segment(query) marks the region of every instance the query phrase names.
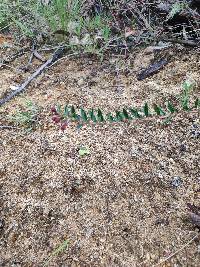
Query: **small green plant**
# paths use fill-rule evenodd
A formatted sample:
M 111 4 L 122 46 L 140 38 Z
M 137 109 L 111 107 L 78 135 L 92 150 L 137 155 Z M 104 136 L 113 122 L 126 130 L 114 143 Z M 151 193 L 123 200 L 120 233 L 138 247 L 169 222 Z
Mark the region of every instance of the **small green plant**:
M 9 119 L 16 124 L 19 125 L 26 127 L 31 129 L 33 126 L 37 121 L 39 112 L 39 108 L 31 101 L 26 101 L 24 107 L 23 106 L 22 110 L 18 110 L 13 116 L 9 116 Z
M 200 99 L 198 98 L 195 99 L 193 106 L 190 106 L 189 99 L 190 94 L 193 84 L 186 81 L 183 85 L 183 93 L 181 94 L 179 108 L 175 107 L 176 106 L 169 101 L 167 101 L 166 106 L 166 111 L 159 105 L 154 103 L 151 108 L 146 102 L 142 108 L 138 108 L 132 107 L 128 108 L 124 108 L 121 110 L 116 110 L 114 114 L 110 112 L 105 115 L 101 109 L 92 109 L 88 111 L 82 108 L 78 111 L 76 110 L 74 106 L 70 106 L 66 105 L 63 110 L 60 106 L 56 107 L 53 107 L 51 111 L 53 115 L 52 119 L 56 124 L 60 124 L 62 130 L 65 130 L 68 124 L 68 120 L 77 121 L 81 125 L 84 123 L 92 122 L 97 123 L 107 122 L 105 121 L 114 122 L 130 121 L 134 119 L 134 118 L 138 119 L 155 116 L 155 115 L 160 116 L 166 116 L 165 121 L 162 123 L 166 124 L 170 122 L 173 114 L 177 112 L 182 109 L 182 110 L 189 111 L 195 108 L 196 109 L 200 107 Z
M 81 147 L 79 150 L 79 155 L 82 156 L 89 155 L 90 153 L 90 152 L 89 148 L 85 147 Z
M 58 30 L 68 31 L 67 30 L 69 22 L 73 21 L 75 22 L 80 17 L 81 1 L 79 0 L 69 1 L 71 0 L 54 0 L 48 5 L 40 5 L 39 8 L 40 14 L 44 16 L 49 23 L 53 31 Z
M 189 102 L 190 94 L 192 90 L 194 85 L 193 83 L 189 81 L 185 81 L 183 84 L 183 92 L 180 97 L 181 104 L 184 110 L 189 110 Z
M 188 8 L 188 4 L 185 2 L 176 1 L 172 6 L 171 10 L 168 15 L 166 19 L 167 20 L 171 19 L 177 14 L 181 12 L 187 8 Z
M 34 35 L 33 31 L 34 33 L 33 23 L 35 19 L 35 15 L 33 13 L 33 6 L 32 6 L 34 2 L 30 1 L 26 6 L 22 0 L 15 1 L 3 0 L 2 0 L 0 4 L 0 30 L 11 27 L 18 30 L 18 32 L 22 35 L 28 36 L 29 37 L 33 37 Z
M 47 267 L 52 259 L 52 258 L 57 256 L 61 253 L 62 253 L 66 250 L 67 250 L 69 245 L 69 241 L 67 240 L 65 240 L 60 246 L 53 251 L 49 257 L 44 263 L 42 266 L 43 267 Z

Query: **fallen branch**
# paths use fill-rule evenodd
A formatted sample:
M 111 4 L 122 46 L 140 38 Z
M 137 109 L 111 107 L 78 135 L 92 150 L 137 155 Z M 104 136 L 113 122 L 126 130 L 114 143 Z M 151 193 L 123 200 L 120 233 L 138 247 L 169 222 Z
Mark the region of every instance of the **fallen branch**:
M 168 61 L 166 59 L 162 59 L 159 61 L 154 63 L 149 66 L 144 70 L 138 74 L 137 78 L 138 80 L 142 80 L 146 79 L 146 78 L 151 76 L 158 72 L 166 65 L 168 64 Z
M 175 39 L 171 38 L 167 39 L 169 38 L 161 38 L 160 40 L 167 42 L 176 43 L 183 45 L 189 46 L 192 47 L 196 47 L 200 46 L 200 42 L 198 42 L 187 40 Z
M 20 93 L 29 85 L 31 81 L 41 74 L 46 68 L 50 66 L 54 63 L 60 58 L 61 58 L 64 53 L 65 48 L 59 48 L 59 50 L 58 48 L 50 59 L 49 59 L 42 65 L 23 83 L 19 86 L 16 90 L 6 97 L 0 100 L 0 106 L 1 106 L 7 102 L 15 96 Z
M 20 129 L 18 127 L 7 125 L 0 125 L 0 130 L 3 129 Z

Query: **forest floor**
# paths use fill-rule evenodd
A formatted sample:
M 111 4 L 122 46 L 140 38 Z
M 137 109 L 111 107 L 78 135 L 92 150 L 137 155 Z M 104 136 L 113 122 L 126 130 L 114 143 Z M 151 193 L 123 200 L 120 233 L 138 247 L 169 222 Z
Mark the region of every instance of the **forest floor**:
M 187 204 L 200 205 L 200 172 L 199 157 L 200 145 L 199 138 L 200 134 L 199 111 L 186 112 L 182 111 L 174 115 L 168 124 L 164 124 L 162 119 L 156 117 L 128 122 L 96 124 L 91 123 L 80 128 L 72 121 L 63 132 L 53 123 L 50 108 L 56 104 L 71 104 L 85 108 L 98 107 L 106 111 L 129 106 L 140 106 L 146 101 L 150 103 L 161 103 L 180 94 L 183 82 L 189 79 L 195 82 L 196 86 L 191 95 L 199 95 L 200 81 L 200 71 L 199 50 L 174 52 L 173 60 L 158 73 L 150 78 L 140 81 L 136 79 L 138 64 L 144 63 L 148 56 L 140 52 L 135 59 L 124 60 L 117 55 L 100 63 L 92 58 L 80 57 L 62 60 L 46 71 L 30 84 L 24 93 L 14 98 L 0 108 L 0 125 L 13 125 L 9 118 L 15 114 L 18 109 L 24 109 L 27 99 L 40 108 L 37 121 L 31 130 L 19 125 L 14 128 L 0 128 L 0 180 L 1 200 L 0 231 L 1 237 L 0 266 L 13 267 L 29 266 L 92 267 L 145 267 L 160 266 L 164 267 L 200 266 L 200 239 L 194 226 L 188 219 Z M 36 59 L 28 72 L 19 71 L 19 67 L 28 62 L 28 54 L 14 61 L 11 68 L 5 68 L 0 71 L 0 97 L 11 87 L 23 82 L 39 64 Z M 87 155 L 80 155 L 79 151 L 84 146 L 88 151 Z M 66 240 L 68 245 L 64 246 Z

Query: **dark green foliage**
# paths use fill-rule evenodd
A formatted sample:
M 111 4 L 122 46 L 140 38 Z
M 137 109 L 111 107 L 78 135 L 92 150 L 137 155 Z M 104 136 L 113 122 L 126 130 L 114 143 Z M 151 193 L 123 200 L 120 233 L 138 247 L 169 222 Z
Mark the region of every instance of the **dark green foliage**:
M 167 107 L 170 112 L 170 113 L 174 113 L 178 111 L 177 110 L 171 103 L 171 102 L 168 101 Z
M 191 109 L 189 107 L 189 100 L 190 99 L 186 98 L 182 100 L 182 105 L 183 109 L 187 111 L 187 110 Z
M 123 115 L 120 111 L 116 111 L 116 121 L 123 121 L 124 120 L 124 116 Z
M 162 108 L 156 104 L 153 105 L 154 110 L 158 116 L 163 116 L 167 114 L 162 110 Z
M 97 120 L 94 113 L 94 110 L 93 109 L 88 112 L 89 114 L 90 119 L 94 122 L 97 122 Z
M 150 116 L 149 108 L 147 103 L 146 102 L 144 106 L 143 110 L 144 108 L 144 113 L 146 117 Z
M 114 122 L 115 120 L 111 113 L 108 113 L 107 116 L 106 116 L 108 121 L 110 122 Z
M 126 109 L 123 109 L 123 115 L 125 119 L 129 120 L 133 119 L 132 118 L 128 113 Z
M 133 117 L 137 119 L 141 119 L 143 117 L 136 108 L 128 108 L 130 109 L 123 108 L 122 111 L 118 110 L 115 111 L 115 115 L 113 115 L 110 112 L 104 115 L 101 109 L 97 109 L 95 112 L 93 108 L 87 112 L 82 108 L 81 108 L 79 113 L 76 113 L 75 107 L 72 105 L 71 107 L 65 106 L 64 110 L 62 115 L 61 107 L 57 106 L 56 112 L 61 115 L 65 118 L 70 118 L 77 121 L 87 122 L 90 120 L 94 122 L 94 123 L 101 122 L 107 122 L 105 121 L 114 122 L 121 122 L 127 120 L 133 120 Z M 154 109 L 156 115 L 161 116 L 167 116 L 171 118 L 171 115 L 176 112 L 178 112 L 177 108 L 169 101 L 167 103 L 167 111 L 164 111 L 159 105 L 155 104 L 153 104 L 153 111 Z M 196 98 L 194 105 L 190 109 L 188 100 L 184 102 L 181 99 L 181 109 L 189 111 L 193 108 L 199 108 L 200 106 L 200 99 Z M 153 114 L 150 114 L 149 107 L 147 103 L 146 102 L 141 111 L 143 111 L 145 116 L 146 117 L 153 116 Z
M 97 118 L 99 122 L 104 122 L 105 120 L 103 116 L 102 111 L 99 109 L 98 108 L 97 114 Z
M 87 123 L 88 118 L 86 113 L 84 109 L 81 108 L 81 117 L 85 123 L 86 121 Z
M 68 110 L 68 106 L 66 105 L 64 109 L 64 114 L 63 115 L 66 118 L 69 117 L 69 110 Z M 57 110 L 58 111 L 58 110 Z M 58 113 L 59 113 L 59 112 Z
M 136 118 L 141 118 L 143 117 L 139 114 L 137 109 L 131 108 L 130 107 L 130 111 L 132 115 Z
M 71 106 L 71 115 L 72 119 L 77 120 L 79 119 L 78 115 L 76 113 L 74 106 Z

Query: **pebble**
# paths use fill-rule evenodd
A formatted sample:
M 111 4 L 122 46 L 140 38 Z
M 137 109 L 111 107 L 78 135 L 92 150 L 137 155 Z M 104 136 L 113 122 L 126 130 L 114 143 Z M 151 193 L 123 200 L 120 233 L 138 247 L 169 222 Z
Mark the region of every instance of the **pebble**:
M 171 185 L 174 187 L 179 187 L 182 183 L 183 182 L 181 178 L 178 176 L 173 177 L 173 180 L 171 181 Z

